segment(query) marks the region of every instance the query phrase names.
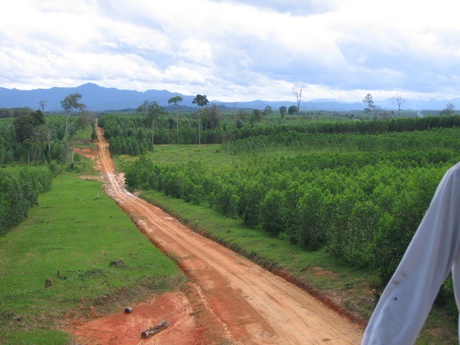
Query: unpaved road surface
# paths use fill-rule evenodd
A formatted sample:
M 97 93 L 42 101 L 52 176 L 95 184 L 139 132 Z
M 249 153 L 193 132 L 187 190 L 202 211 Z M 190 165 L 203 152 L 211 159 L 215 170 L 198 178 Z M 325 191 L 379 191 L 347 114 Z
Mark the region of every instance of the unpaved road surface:
M 174 257 L 190 280 L 179 294 L 166 294 L 134 307 L 133 313 L 112 315 L 97 319 L 79 327 L 74 332 L 84 344 L 188 344 L 192 345 L 209 344 L 359 344 L 362 336 L 362 329 L 320 302 L 303 290 L 264 269 L 226 248 L 195 233 L 160 209 L 133 195 L 124 188 L 123 178 L 116 174 L 102 130 L 98 129 L 98 162 L 106 183 L 106 191 L 126 213 L 136 220 L 138 228 L 156 245 L 165 252 Z M 148 339 L 141 339 L 140 332 L 157 324 L 163 320 L 170 321 L 170 328 Z

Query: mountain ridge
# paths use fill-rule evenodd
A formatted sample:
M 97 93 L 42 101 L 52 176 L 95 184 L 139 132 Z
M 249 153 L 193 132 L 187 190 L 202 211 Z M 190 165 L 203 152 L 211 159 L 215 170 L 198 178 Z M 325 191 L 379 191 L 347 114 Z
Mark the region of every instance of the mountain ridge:
M 45 111 L 63 111 L 60 103 L 66 96 L 72 93 L 79 93 L 83 96 L 81 100 L 90 111 L 112 111 L 136 108 L 146 100 L 156 101 L 163 106 L 168 106 L 168 100 L 175 96 L 182 96 L 183 100 L 180 105 L 192 107 L 193 95 L 186 95 L 166 90 L 153 90 L 141 91 L 102 87 L 94 83 L 88 83 L 75 87 L 54 87 L 47 89 L 37 89 L 29 90 L 11 89 L 0 87 L 0 108 L 8 108 L 27 107 L 38 110 L 40 101 L 46 101 Z M 361 102 L 346 102 L 333 99 L 329 100 L 320 100 L 302 101 L 300 110 L 307 111 L 317 111 L 321 110 L 332 111 L 359 111 L 364 109 L 365 105 Z M 281 106 L 297 105 L 295 101 L 272 101 L 260 100 L 236 102 L 224 102 L 208 99 L 213 103 L 231 108 L 252 108 L 263 109 L 267 106 L 271 106 L 275 111 Z M 409 100 L 403 104 L 403 109 L 412 109 L 440 110 L 445 108 L 448 103 L 460 106 L 460 98 L 441 100 Z M 378 107 L 395 110 L 396 106 L 391 99 L 374 102 Z

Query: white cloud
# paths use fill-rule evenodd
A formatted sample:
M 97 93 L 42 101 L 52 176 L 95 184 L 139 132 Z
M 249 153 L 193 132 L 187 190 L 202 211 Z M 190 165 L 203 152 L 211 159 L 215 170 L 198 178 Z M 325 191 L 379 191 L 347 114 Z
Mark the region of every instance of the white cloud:
M 182 81 L 186 84 L 202 84 L 205 82 L 205 78 L 199 73 L 195 70 L 186 67 L 176 66 L 169 66 L 166 70 L 161 79 L 165 82 L 174 83 L 178 81 Z
M 435 2 L 377 0 L 372 2 L 361 0 L 285 0 L 255 0 L 250 2 L 241 0 L 133 0 L 128 2 L 119 0 L 16 0 L 3 5 L 0 16 L 0 86 L 27 89 L 41 87 L 78 85 L 90 81 L 106 86 L 143 90 L 162 89 L 190 94 L 203 93 L 218 100 L 292 99 L 291 90 L 294 85 L 305 85 L 305 99 L 338 97 L 347 100 L 368 91 L 383 95 L 397 91 L 427 97 L 438 97 L 439 93 L 454 94 L 460 86 L 460 24 L 451 0 L 439 0 Z
M 177 55 L 179 59 L 189 60 L 191 62 L 199 64 L 205 64 L 212 60 L 213 56 L 211 44 L 207 42 L 204 42 L 197 39 L 191 38 L 186 40 L 181 43 L 179 51 Z
M 249 5 L 258 8 L 268 9 L 276 12 L 283 13 L 288 13 L 292 15 L 302 16 L 303 15 L 310 15 L 314 14 L 327 12 L 334 9 L 336 1 L 330 0 L 326 1 L 322 0 L 306 0 L 302 1 L 294 0 L 252 0 Z M 248 4 L 248 1 L 242 0 L 213 0 L 219 2 L 230 2 L 244 4 Z

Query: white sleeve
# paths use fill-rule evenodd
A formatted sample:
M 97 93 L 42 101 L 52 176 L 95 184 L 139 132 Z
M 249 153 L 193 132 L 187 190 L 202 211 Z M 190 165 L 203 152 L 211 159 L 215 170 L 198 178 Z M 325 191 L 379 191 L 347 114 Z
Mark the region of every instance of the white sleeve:
M 458 290 L 460 286 L 460 261 L 459 257 L 460 241 L 460 162 L 448 170 L 439 184 L 428 210 L 425 215 L 393 276 L 386 287 L 373 313 L 363 336 L 362 345 L 406 345 L 413 344 L 425 321 L 440 288 L 455 263 L 454 272 L 454 285 L 458 306 L 460 294 Z

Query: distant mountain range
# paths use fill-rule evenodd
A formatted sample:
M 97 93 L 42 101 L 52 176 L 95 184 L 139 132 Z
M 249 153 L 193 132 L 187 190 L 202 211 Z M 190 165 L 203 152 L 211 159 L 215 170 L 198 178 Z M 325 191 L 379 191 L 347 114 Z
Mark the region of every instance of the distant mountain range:
M 40 101 L 46 101 L 45 111 L 63 111 L 60 103 L 66 96 L 72 93 L 79 93 L 83 96 L 81 100 L 90 111 L 115 111 L 129 109 L 135 109 L 146 100 L 156 101 L 163 106 L 168 106 L 168 100 L 173 97 L 179 95 L 183 97 L 182 106 L 193 106 L 194 95 L 184 95 L 164 90 L 149 90 L 144 92 L 101 87 L 93 83 L 88 83 L 80 86 L 71 88 L 57 87 L 47 89 L 24 90 L 0 88 L 0 108 L 30 107 L 38 110 Z M 315 100 L 301 103 L 301 109 L 305 111 L 316 111 L 320 110 L 335 111 L 359 111 L 365 108 L 364 104 L 360 102 L 351 103 L 334 100 Z M 233 108 L 263 109 L 267 106 L 271 106 L 275 111 L 281 106 L 288 107 L 297 103 L 290 101 L 270 101 L 256 100 L 249 102 L 224 102 L 208 99 L 218 105 Z M 409 100 L 403 104 L 402 109 L 425 110 L 443 110 L 448 103 L 453 103 L 458 110 L 460 103 L 460 98 L 455 99 L 430 101 L 420 100 Z M 375 103 L 381 108 L 392 109 L 396 108 L 391 99 Z

